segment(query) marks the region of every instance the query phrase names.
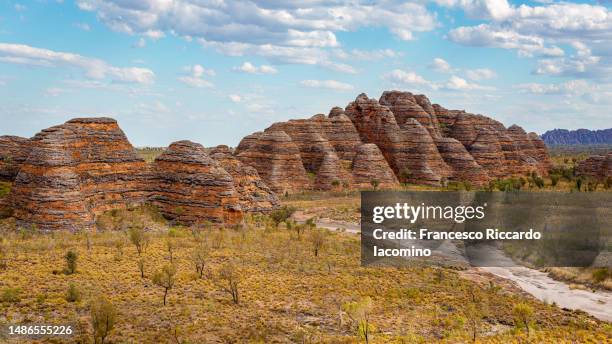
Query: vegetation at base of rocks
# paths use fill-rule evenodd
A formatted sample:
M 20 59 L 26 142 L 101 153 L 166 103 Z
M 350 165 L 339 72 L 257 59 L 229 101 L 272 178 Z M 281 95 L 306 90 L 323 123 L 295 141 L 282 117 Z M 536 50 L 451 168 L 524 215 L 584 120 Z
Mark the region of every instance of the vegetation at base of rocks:
M 270 217 L 276 227 L 277 227 L 282 223 L 287 221 L 293 214 L 296 210 L 296 208 L 289 206 L 283 206 L 278 209 L 273 210 L 270 214 Z
M 5 197 L 10 193 L 11 187 L 11 183 L 7 182 L 0 182 L 0 198 L 4 198 Z
M 118 240 L 127 240 L 127 230 L 86 233 L 60 232 L 22 236 L 13 230 L 2 232 L 3 244 L 10 250 L 8 268 L 0 271 L 0 322 L 22 323 L 29 319 L 75 324 L 79 330 L 75 338 L 54 338 L 53 343 L 94 343 L 154 342 L 191 343 L 214 342 L 255 343 L 289 342 L 312 343 L 364 343 L 392 343 L 471 342 L 475 332 L 479 343 L 531 342 L 537 343 L 606 342 L 610 340 L 610 325 L 593 319 L 580 312 L 565 311 L 555 306 L 524 297 L 509 284 L 491 288 L 484 274 L 481 281 L 466 278 L 463 273 L 451 269 L 417 268 L 365 267 L 360 266 L 359 236 L 304 226 L 302 239 L 282 221 L 277 228 L 269 216 L 248 216 L 245 225 L 231 228 L 211 224 L 202 230 L 180 227 L 169 230 L 149 230 L 149 246 L 139 255 L 135 245 L 125 245 L 122 260 L 115 260 Z M 65 263 L 64 256 L 70 249 L 78 254 L 78 274 L 53 274 L 53 270 Z M 172 286 L 168 291 L 166 307 L 161 300 L 167 283 L 156 284 L 155 272 L 163 272 L 167 266 L 175 267 Z M 313 233 L 325 234 L 323 247 L 315 257 Z M 81 294 L 81 301 L 69 302 L 66 295 L 72 283 Z M 525 318 L 516 309 L 516 305 L 525 305 L 533 310 L 532 316 Z M 204 252 L 198 260 L 204 271 L 199 273 L 193 254 L 200 249 Z M 147 273 L 143 277 L 137 263 L 142 259 Z M 168 250 L 168 238 L 173 240 L 172 263 Z M 529 334 L 522 328 L 523 318 L 529 325 Z

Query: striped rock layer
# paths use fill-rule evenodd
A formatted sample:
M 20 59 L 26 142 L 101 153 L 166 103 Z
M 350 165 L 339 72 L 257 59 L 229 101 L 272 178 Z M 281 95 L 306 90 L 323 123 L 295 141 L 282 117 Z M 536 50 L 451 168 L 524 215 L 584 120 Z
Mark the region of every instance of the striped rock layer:
M 150 166 L 138 155 L 115 120 L 108 118 L 78 118 L 42 131 L 29 140 L 5 136 L 0 138 L 0 152 L 18 171 L 1 164 L 3 176 L 13 184 L 8 197 L 3 200 L 3 207 L 9 207 L 19 224 L 31 226 L 44 231 L 61 230 L 93 230 L 97 216 L 108 210 L 126 208 L 149 202 L 156 205 L 164 216 L 185 224 L 208 221 L 230 224 L 240 223 L 244 212 L 266 212 L 278 206 L 278 200 L 252 167 L 245 166 L 228 153 L 228 158 L 217 155 L 212 159 L 201 145 L 188 141 L 180 141 L 172 144 Z
M 237 158 L 256 169 L 267 184 L 276 192 L 296 192 L 307 188 L 328 189 L 339 180 L 353 188 L 369 187 L 373 180 L 381 185 L 392 186 L 398 182 L 434 185 L 439 185 L 449 181 L 464 181 L 476 186 L 482 186 L 492 180 L 535 172 L 541 175 L 547 174 L 551 164 L 546 147 L 536 133 L 526 133 L 521 127 L 514 125 L 507 128 L 501 123 L 487 116 L 468 113 L 462 110 L 449 110 L 437 104 L 432 104 L 426 96 L 397 91 L 385 91 L 379 100 L 369 98 L 363 93 L 344 108 L 336 107 L 331 109 L 328 116 L 316 115 L 308 119 L 291 120 L 274 124 L 262 132 L 255 133 L 244 138 L 236 150 Z M 365 160 L 375 162 L 382 174 L 367 173 L 360 167 Z M 368 149 L 358 149 L 365 144 L 373 144 L 378 150 Z M 284 139 L 271 140 L 269 136 L 271 132 Z M 391 170 L 395 178 L 389 178 L 383 171 Z M 284 154 L 290 160 L 284 161 L 278 157 Z M 379 160 L 378 151 L 385 162 Z M 363 154 L 373 154 L 365 159 Z M 271 171 L 286 170 L 282 173 Z

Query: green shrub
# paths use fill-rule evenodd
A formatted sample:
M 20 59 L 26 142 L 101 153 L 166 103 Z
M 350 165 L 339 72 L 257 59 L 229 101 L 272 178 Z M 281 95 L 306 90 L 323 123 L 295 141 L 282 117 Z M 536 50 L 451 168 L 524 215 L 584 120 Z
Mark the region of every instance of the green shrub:
M 296 210 L 294 207 L 284 206 L 280 208 L 275 210 L 270 214 L 270 218 L 271 218 L 276 228 L 280 223 L 285 222 L 291 217 Z
M 66 266 L 65 273 L 68 274 L 73 274 L 76 272 L 77 266 L 78 255 L 75 251 L 69 250 L 64 257 L 66 261 Z
M 111 332 L 115 325 L 117 312 L 113 304 L 104 297 L 100 296 L 91 303 L 90 310 L 91 319 L 93 331 L 94 341 L 95 344 L 104 344 L 106 339 Z
M 5 287 L 0 294 L 0 302 L 15 303 L 20 301 L 21 299 L 20 295 L 21 291 L 19 288 L 13 288 Z
M 515 325 L 518 329 L 523 328 L 528 336 L 530 330 L 529 326 L 531 325 L 534 311 L 532 307 L 525 303 L 519 303 L 514 306 L 513 311 Z
M 81 293 L 79 289 L 73 284 L 71 283 L 69 287 L 65 296 L 66 301 L 71 302 L 77 302 L 81 300 Z
M 606 280 L 610 275 L 608 268 L 603 267 L 605 268 L 600 268 L 593 271 L 592 276 L 593 280 L 597 283 L 600 283 Z

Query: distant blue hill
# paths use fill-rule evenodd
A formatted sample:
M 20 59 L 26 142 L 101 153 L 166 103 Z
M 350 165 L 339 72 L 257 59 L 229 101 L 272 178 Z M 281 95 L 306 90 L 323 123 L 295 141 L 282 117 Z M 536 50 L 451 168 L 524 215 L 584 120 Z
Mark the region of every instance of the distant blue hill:
M 550 130 L 541 135 L 541 137 L 547 145 L 582 145 L 605 144 L 612 144 L 612 128 L 608 129 L 600 130 L 594 130 L 582 129 L 574 130 L 558 129 Z

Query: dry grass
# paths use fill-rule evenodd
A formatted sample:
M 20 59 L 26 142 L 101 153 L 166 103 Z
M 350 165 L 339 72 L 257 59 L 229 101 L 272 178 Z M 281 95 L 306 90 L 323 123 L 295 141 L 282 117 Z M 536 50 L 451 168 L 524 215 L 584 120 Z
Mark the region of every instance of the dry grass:
M 298 239 L 295 233 L 282 228 L 276 230 L 261 222 L 250 222 L 248 227 L 240 230 L 215 228 L 195 236 L 189 230 L 182 228 L 150 233 L 152 240 L 142 257 L 145 262 L 145 279 L 141 278 L 138 266 L 139 256 L 124 232 L 104 232 L 91 235 L 64 233 L 28 237 L 14 233 L 4 235 L 3 243 L 9 257 L 7 269 L 0 271 L 0 290 L 11 288 L 20 290 L 18 301 L 0 303 L 0 323 L 73 323 L 78 325 L 80 333 L 76 340 L 83 343 L 91 343 L 89 301 L 99 293 L 110 299 L 117 309 L 117 326 L 109 338 L 110 343 L 154 343 L 233 343 L 361 343 L 357 327 L 343 310 L 343 306 L 366 297 L 373 299 L 369 317 L 373 332 L 371 343 L 393 343 L 468 342 L 470 337 L 466 316 L 475 297 L 487 310 L 479 334 L 479 342 L 496 343 L 521 342 L 605 342 L 611 340 L 610 326 L 581 314 L 569 312 L 526 298 L 513 292 L 463 278 L 453 270 L 438 271 L 430 268 L 365 268 L 360 266 L 359 237 L 347 234 L 326 232 L 323 249 L 315 258 L 308 231 Z M 162 305 L 163 289 L 154 285 L 150 279 L 154 272 L 170 262 L 168 240 L 173 246 L 173 261 L 178 269 L 175 287 L 169 291 L 167 307 Z M 512 309 L 516 303 L 526 303 L 535 309 L 534 330 L 529 339 L 513 326 Z M 235 305 L 218 280 L 219 273 L 228 263 L 232 262 L 239 280 L 240 303 Z M 191 258 L 193 248 L 204 244 L 209 252 L 203 279 L 199 278 Z M 69 249 L 78 252 L 77 274 L 67 275 L 61 272 L 65 265 L 64 255 Z M 65 296 L 71 283 L 78 287 L 83 301 L 67 302 Z

